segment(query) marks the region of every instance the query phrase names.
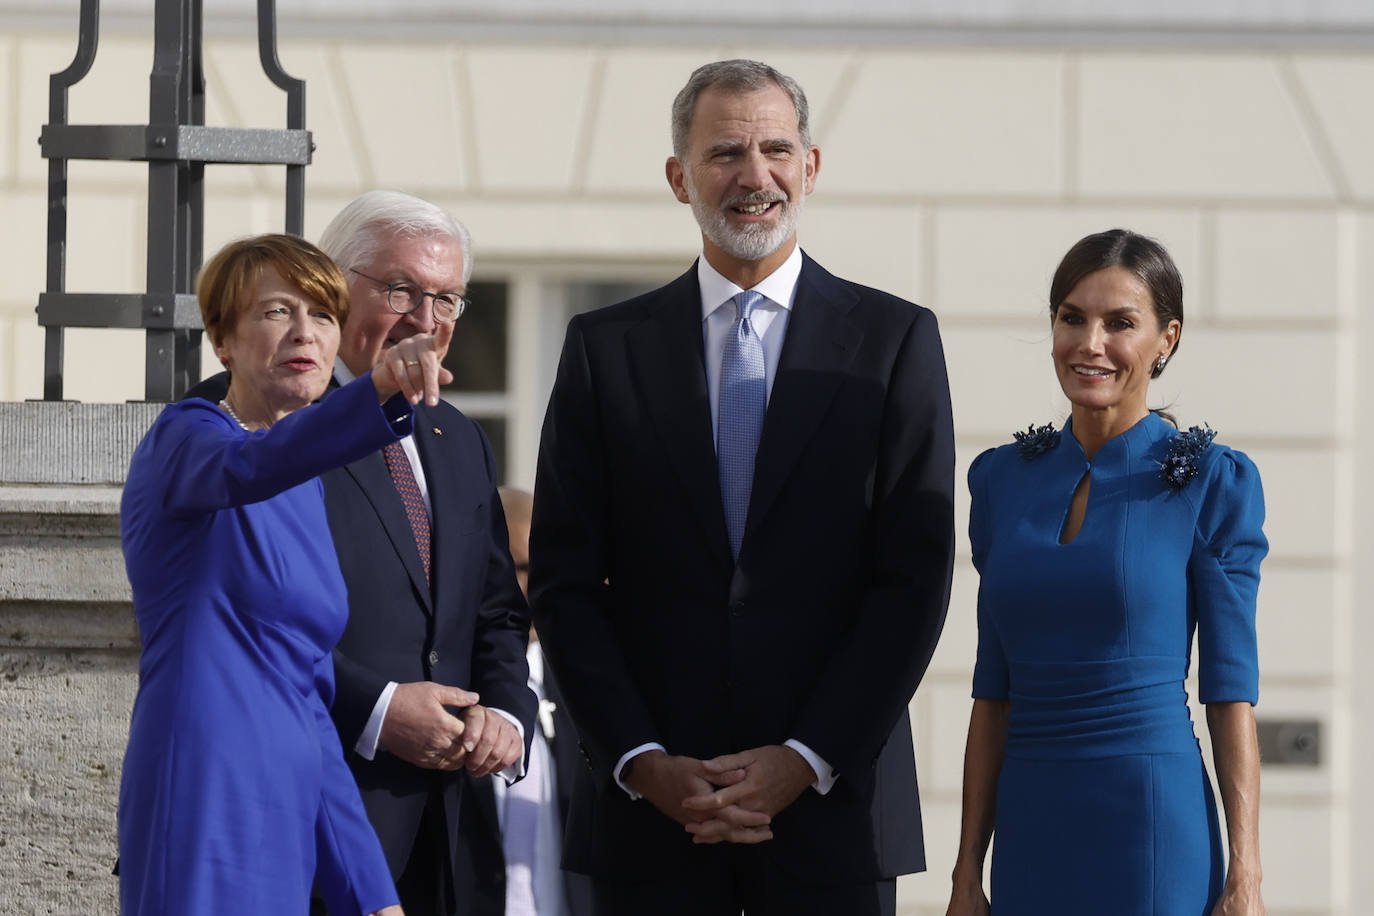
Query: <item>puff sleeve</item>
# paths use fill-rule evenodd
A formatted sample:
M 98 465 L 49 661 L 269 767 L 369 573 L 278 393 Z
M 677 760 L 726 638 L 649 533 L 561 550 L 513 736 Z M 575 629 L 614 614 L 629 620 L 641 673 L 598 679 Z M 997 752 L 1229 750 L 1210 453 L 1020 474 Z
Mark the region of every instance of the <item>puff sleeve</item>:
M 1197 623 L 1199 662 L 1199 698 L 1203 703 L 1240 701 L 1254 703 L 1258 701 L 1258 668 L 1256 622 L 1256 603 L 1260 564 L 1269 549 L 1263 532 L 1264 502 L 1259 473 L 1245 454 L 1220 447 L 1206 475 L 1183 491 L 1200 501 L 1192 550 L 1188 566 L 1189 603 Z
M 997 630 L 985 610 L 980 586 L 977 615 L 978 637 L 972 694 L 974 698 L 1005 699 L 1009 696 L 1009 679 L 1007 662 Z M 968 481 L 971 498 L 969 537 L 975 569 L 982 573 L 987 552 L 990 533 L 989 479 L 993 462 L 990 458 L 994 450 L 989 450 L 978 456 L 969 468 Z

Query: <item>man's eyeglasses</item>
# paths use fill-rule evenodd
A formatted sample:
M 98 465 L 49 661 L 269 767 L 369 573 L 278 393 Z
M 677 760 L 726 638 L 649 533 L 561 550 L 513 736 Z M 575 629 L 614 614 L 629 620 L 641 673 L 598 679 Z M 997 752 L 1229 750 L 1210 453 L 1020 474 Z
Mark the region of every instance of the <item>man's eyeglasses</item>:
M 408 314 L 420 308 L 426 298 L 432 299 L 434 318 L 439 321 L 453 321 L 460 317 L 471 303 L 469 299 L 456 292 L 439 293 L 424 291 L 416 285 L 405 281 L 390 283 L 368 275 L 356 269 L 350 268 L 351 271 L 387 289 L 387 302 L 390 309 L 397 314 Z

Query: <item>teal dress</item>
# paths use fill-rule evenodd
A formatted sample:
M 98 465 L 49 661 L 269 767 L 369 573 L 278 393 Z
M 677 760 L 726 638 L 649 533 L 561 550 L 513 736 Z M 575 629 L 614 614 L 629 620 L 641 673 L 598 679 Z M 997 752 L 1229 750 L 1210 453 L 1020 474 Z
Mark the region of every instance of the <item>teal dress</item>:
M 165 408 L 132 458 L 121 508 L 122 540 L 142 647 L 118 810 L 121 912 L 127 916 L 186 914 L 306 916 L 313 884 L 323 894 L 332 916 L 358 916 L 398 902 L 387 864 L 366 814 L 328 710 L 334 687 L 331 651 L 347 622 L 347 596 L 327 520 L 319 473 L 368 455 L 411 430 L 412 411 L 400 398 L 380 408 L 368 376 L 281 420 L 268 431 L 249 434 L 210 402 L 193 398 Z
M 1198 689 L 1201 702 L 1258 701 L 1255 605 L 1260 563 L 1267 551 L 1260 477 L 1247 456 L 1196 435 L 1181 434 L 1153 413 L 1108 443 L 1088 462 L 1069 424 L 984 453 L 970 467 L 970 538 L 980 581 L 974 697 L 1010 701 L 1009 728 L 997 795 L 991 883 L 994 916 L 1112 913 L 1116 916 L 1205 916 L 1221 891 L 1225 870 L 1215 801 L 1189 713 L 1185 686 L 1193 637 L 1198 637 Z M 1066 545 L 1059 542 L 1073 493 L 1085 474 L 1092 475 L 1086 514 L 1078 535 Z M 1160 474 L 1166 464 L 1174 470 L 1172 483 Z

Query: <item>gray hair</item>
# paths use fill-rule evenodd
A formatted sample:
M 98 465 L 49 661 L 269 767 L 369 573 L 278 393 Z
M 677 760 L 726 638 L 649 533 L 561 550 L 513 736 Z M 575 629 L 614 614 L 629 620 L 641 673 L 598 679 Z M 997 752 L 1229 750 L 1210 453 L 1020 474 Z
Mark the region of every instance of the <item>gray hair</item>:
M 694 71 L 673 102 L 671 131 L 674 156 L 681 160 L 686 158 L 688 138 L 696 106 L 701 94 L 709 89 L 738 93 L 758 91 L 774 85 L 781 89 L 790 97 L 796 112 L 800 137 L 804 151 L 812 146 L 809 122 L 809 107 L 803 90 L 794 79 L 761 62 L 743 59 L 735 59 L 706 64 Z
M 445 237 L 456 241 L 463 255 L 463 281 L 465 288 L 472 273 L 473 263 L 470 234 L 465 226 L 446 210 L 420 198 L 397 191 L 375 190 L 360 195 L 343 208 L 330 222 L 320 237 L 319 246 L 345 272 L 368 263 L 380 248 L 384 237 L 389 234 L 407 237 Z

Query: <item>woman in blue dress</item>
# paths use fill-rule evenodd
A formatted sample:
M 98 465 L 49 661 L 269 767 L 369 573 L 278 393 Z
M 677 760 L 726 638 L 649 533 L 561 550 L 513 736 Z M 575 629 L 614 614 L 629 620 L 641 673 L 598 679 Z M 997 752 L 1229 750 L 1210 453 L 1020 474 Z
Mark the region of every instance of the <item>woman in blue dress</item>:
M 195 398 L 171 405 L 159 416 L 133 456 L 121 507 L 122 540 L 142 645 L 138 682 L 122 776 L 118 820 L 123 914 L 307 914 L 313 885 L 324 897 L 332 916 L 401 913 L 386 861 L 364 811 L 327 709 L 333 695 L 332 649 L 346 623 L 347 601 L 317 474 L 365 456 L 408 432 L 419 397 L 435 401 L 452 324 L 392 347 L 387 362 L 313 406 L 326 390 L 348 305 L 346 281 L 327 256 L 305 241 L 273 234 L 230 243 L 203 269 L 198 288 L 205 328 L 233 382 L 219 405 Z
M 1252 707 L 1259 694 L 1254 613 L 1260 562 L 1266 552 L 1260 479 L 1247 456 L 1213 442 L 1210 428 L 1181 432 L 1146 405 L 1149 381 L 1161 373 L 1178 346 L 1183 321 L 1181 277 L 1166 251 L 1156 242 L 1123 229 L 1085 237 L 1068 252 L 1055 274 L 1050 295 L 1053 365 L 1072 411 L 1062 431 L 1045 427 L 1018 434 L 1016 443 L 982 453 L 970 467 L 970 541 L 981 580 L 978 602 L 979 637 L 964 772 L 962 828 L 949 915 L 989 913 L 982 885 L 985 854 L 992 839 L 991 910 L 996 916 L 1098 914 L 1117 916 L 1262 915 L 1258 842 L 1259 757 Z M 1187 706 L 1185 684 L 1194 634 L 1198 643 L 1198 692 L 1206 713 L 1227 829 L 1230 867 L 1223 855 L 1216 804 Z

